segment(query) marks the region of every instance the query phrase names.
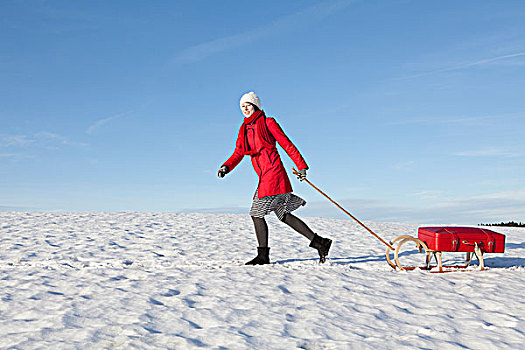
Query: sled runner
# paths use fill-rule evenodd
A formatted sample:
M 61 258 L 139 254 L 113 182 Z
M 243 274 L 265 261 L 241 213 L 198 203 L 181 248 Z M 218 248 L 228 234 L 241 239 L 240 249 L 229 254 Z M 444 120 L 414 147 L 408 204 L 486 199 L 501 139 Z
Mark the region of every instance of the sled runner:
M 392 245 L 399 242 L 394 251 L 395 261 L 394 265 L 390 259 L 390 246 L 386 252 L 386 258 L 391 267 L 403 270 L 413 269 L 416 267 L 403 267 L 399 260 L 399 252 L 402 245 L 407 242 L 411 241 L 415 243 L 421 252 L 424 250 L 426 254 L 426 265 L 420 268 L 430 270 L 437 266 L 431 266 L 431 260 L 433 255 L 437 263 L 438 272 L 450 272 L 443 268 L 465 268 L 469 266 L 471 261 L 472 253 L 476 256 L 479 262 L 480 270 L 484 270 L 484 266 L 483 253 L 503 253 L 505 245 L 505 235 L 484 228 L 466 227 L 420 227 L 418 230 L 418 238 L 406 235 L 398 237 L 391 242 Z M 442 263 L 442 252 L 466 252 L 466 261 L 465 265 L 444 266 Z

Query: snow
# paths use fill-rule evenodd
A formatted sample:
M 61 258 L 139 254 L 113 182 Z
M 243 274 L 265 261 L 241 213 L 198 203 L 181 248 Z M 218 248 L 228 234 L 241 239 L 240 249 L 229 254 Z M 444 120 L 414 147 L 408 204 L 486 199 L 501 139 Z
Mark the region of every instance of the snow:
M 351 220 L 303 218 L 315 232 L 335 240 L 328 261 L 322 266 L 305 238 L 270 216 L 269 221 L 272 265 L 243 266 L 256 252 L 256 240 L 248 215 L 156 213 L 0 213 L 0 348 L 27 349 L 155 349 L 159 348 L 268 349 L 399 349 L 428 348 L 457 349 L 523 349 L 525 341 L 525 228 L 491 228 L 506 235 L 506 253 L 486 255 L 487 271 L 480 271 L 475 264 L 463 272 L 432 274 L 422 271 L 401 272 L 392 270 L 386 262 L 384 245 Z M 370 228 L 387 240 L 406 234 L 417 235 L 417 225 L 367 222 Z M 408 245 L 401 258 L 407 263 L 423 264 L 424 255 Z M 465 255 L 458 253 L 443 253 L 444 264 L 460 263 Z

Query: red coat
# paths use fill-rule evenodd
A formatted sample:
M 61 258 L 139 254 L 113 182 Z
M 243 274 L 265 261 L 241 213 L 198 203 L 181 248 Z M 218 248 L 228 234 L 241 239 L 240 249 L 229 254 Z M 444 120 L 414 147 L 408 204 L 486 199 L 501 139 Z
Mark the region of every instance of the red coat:
M 258 197 L 261 198 L 266 196 L 282 194 L 292 192 L 292 187 L 281 159 L 276 146 L 276 140 L 295 164 L 299 170 L 308 169 L 308 167 L 300 152 L 286 135 L 273 117 L 266 117 L 266 123 L 270 136 L 271 148 L 265 148 L 256 131 L 256 124 L 247 125 L 246 135 L 251 149 L 259 151 L 255 154 L 250 156 L 254 170 L 259 175 L 258 193 Z M 231 171 L 238 165 L 244 156 L 240 148 L 241 142 L 238 137 L 235 150 L 231 157 L 224 163 Z

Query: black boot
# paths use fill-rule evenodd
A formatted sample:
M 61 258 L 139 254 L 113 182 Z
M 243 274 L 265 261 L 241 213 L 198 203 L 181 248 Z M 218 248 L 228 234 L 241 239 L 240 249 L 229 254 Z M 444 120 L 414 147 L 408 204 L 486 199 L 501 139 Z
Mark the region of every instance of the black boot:
M 258 247 L 258 254 L 254 259 L 244 264 L 247 265 L 257 265 L 270 264 L 269 253 L 270 248 L 268 247 Z
M 324 238 L 316 234 L 315 235 L 311 242 L 309 246 L 313 248 L 317 249 L 320 257 L 320 263 L 324 263 L 325 261 L 331 246 L 332 242 L 332 240 L 327 238 Z

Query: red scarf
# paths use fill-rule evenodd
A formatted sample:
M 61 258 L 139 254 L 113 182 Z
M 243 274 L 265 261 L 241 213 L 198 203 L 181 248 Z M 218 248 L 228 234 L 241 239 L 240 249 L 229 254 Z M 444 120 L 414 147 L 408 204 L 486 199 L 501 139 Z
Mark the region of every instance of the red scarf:
M 257 154 L 259 150 L 251 150 L 247 139 L 246 126 L 249 124 L 255 123 L 257 135 L 262 142 L 264 148 L 273 148 L 274 146 L 272 142 L 273 138 L 270 133 L 267 126 L 266 121 L 266 117 L 264 111 L 260 110 L 253 113 L 250 117 L 244 118 L 244 121 L 240 128 L 238 138 L 238 145 L 243 155 L 250 155 Z

